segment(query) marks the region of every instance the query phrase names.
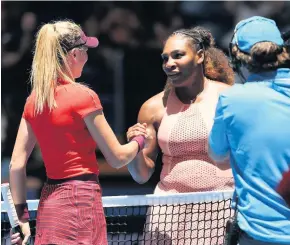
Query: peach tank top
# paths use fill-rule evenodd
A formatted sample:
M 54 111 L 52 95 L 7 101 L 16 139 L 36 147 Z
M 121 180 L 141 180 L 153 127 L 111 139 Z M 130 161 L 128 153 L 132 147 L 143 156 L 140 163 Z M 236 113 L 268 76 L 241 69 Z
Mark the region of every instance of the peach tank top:
M 212 160 L 208 157 L 208 138 L 213 122 L 218 96 L 216 88 L 210 83 L 207 87 L 208 91 L 202 101 L 198 103 L 188 104 L 183 104 L 176 95 L 174 89 L 170 93 L 168 98 L 164 116 L 158 131 L 158 142 L 163 154 L 163 165 L 160 177 L 160 180 L 155 189 L 156 194 L 170 193 L 193 192 L 211 191 L 233 189 L 234 183 L 231 170 L 228 166 L 225 170 L 221 170 L 225 165 L 216 166 Z

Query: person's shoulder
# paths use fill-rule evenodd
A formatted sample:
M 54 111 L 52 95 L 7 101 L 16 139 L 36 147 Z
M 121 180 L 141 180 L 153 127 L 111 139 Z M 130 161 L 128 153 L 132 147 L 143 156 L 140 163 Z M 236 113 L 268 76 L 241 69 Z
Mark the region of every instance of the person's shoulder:
M 263 97 L 265 93 L 263 91 L 268 88 L 264 86 L 259 86 L 259 84 L 255 83 L 247 83 L 243 84 L 234 84 L 231 88 L 227 89 L 222 92 L 221 92 L 219 97 L 222 104 L 226 106 L 227 105 L 241 105 L 245 106 L 247 104 L 249 105 L 254 102 L 260 101 Z
M 35 102 L 36 96 L 35 91 L 31 91 L 31 92 L 26 99 L 25 106 L 30 106 L 34 104 Z
M 92 93 L 94 93 L 95 95 L 96 92 L 92 90 L 89 86 L 83 83 L 72 83 L 65 85 L 67 90 L 69 90 L 71 92 L 77 93 L 81 96 L 82 95 L 86 95 Z
M 76 109 L 86 107 L 91 107 L 101 109 L 102 107 L 100 99 L 98 95 L 95 91 L 88 87 L 88 85 L 80 83 L 73 83 L 65 85 L 64 89 L 68 92 L 64 98 L 69 99 L 67 100 L 72 100 L 72 103 Z
M 222 82 L 218 82 L 218 81 L 214 83 L 218 92 L 220 93 L 232 87 L 233 86 Z
M 73 83 L 65 85 L 66 87 L 64 88 L 68 93 L 71 98 L 76 102 L 80 102 L 94 100 L 99 100 L 99 98 L 98 94 L 87 85 L 86 84 L 76 83 Z
M 215 81 L 211 82 L 208 86 L 212 93 L 220 95 L 224 92 L 231 88 L 232 86 L 222 82 L 218 81 Z
M 140 109 L 138 117 L 138 120 L 142 122 L 151 123 L 156 123 L 160 121 L 163 115 L 164 108 L 163 99 L 164 93 L 163 91 L 153 96 L 143 103 L 143 104 Z
M 257 96 L 257 95 L 261 90 L 268 89 L 268 86 L 264 86 L 263 84 L 254 82 L 247 82 L 243 84 L 239 83 L 237 83 L 232 86 L 230 86 L 230 88 L 225 90 L 221 92 L 221 96 L 222 95 L 226 97 L 235 97 L 239 95 Z
M 153 96 L 146 101 L 145 101 L 141 107 L 140 111 L 149 111 L 153 112 L 164 108 L 163 101 L 164 91 L 161 92 Z
M 68 84 L 68 88 L 67 89 L 69 92 L 66 97 L 66 99 L 69 94 L 70 98 L 68 98 L 68 100 L 72 100 L 72 106 L 73 110 L 83 118 L 89 114 L 90 113 L 94 111 L 103 109 L 101 102 L 97 93 L 86 85 L 85 84 L 75 83 L 71 83 L 73 84 Z
M 31 119 L 32 118 L 34 114 L 35 104 L 36 94 L 35 96 L 35 91 L 32 91 L 28 97 L 26 99 L 23 112 L 23 117 L 27 120 Z
M 238 95 L 239 94 L 244 93 L 245 88 L 243 84 L 234 84 L 234 85 L 226 87 L 226 88 L 220 91 L 220 96 L 223 97 L 230 97 L 234 96 L 234 97 Z

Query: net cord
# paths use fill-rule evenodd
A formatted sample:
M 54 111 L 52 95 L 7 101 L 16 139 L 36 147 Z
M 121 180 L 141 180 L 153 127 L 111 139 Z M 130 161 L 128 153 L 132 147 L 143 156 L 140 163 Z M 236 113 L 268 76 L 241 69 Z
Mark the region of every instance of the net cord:
M 230 199 L 233 197 L 233 190 L 229 190 L 227 191 L 218 191 L 202 192 L 184 193 L 157 195 L 153 194 L 143 195 L 114 196 L 108 196 L 102 197 L 103 206 L 104 208 L 117 207 L 147 206 L 168 205 L 191 204 L 206 202 L 213 202 Z M 37 210 L 38 206 L 39 200 L 27 200 L 29 210 L 33 211 Z M 6 207 L 3 201 L 1 201 L 1 212 L 6 212 Z

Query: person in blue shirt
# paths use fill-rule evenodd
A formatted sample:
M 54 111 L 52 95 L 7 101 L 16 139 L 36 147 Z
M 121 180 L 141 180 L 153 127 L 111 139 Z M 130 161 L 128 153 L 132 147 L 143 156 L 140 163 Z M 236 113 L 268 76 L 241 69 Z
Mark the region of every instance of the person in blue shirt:
M 236 71 L 243 78 L 244 83 L 235 85 L 220 94 L 213 126 L 209 138 L 209 149 L 211 157 L 218 163 L 229 157 L 235 181 L 235 193 L 237 197 L 237 222 L 240 229 L 239 238 L 239 245 L 259 245 L 264 244 L 273 245 L 290 244 L 290 210 L 284 198 L 277 192 L 277 188 L 282 179 L 283 174 L 289 171 L 290 165 L 290 71 L 289 67 L 290 55 L 275 21 L 257 15 L 239 22 L 236 26 L 230 46 L 231 61 Z

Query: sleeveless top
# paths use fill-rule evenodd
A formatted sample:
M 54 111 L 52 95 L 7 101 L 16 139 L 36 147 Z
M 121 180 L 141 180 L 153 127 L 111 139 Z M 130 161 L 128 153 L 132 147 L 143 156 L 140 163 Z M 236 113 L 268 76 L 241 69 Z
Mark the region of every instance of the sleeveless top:
M 219 164 L 219 167 L 212 161 L 208 155 L 208 136 L 213 124 L 213 120 L 218 97 L 218 93 L 215 87 L 209 82 L 207 93 L 201 102 L 190 104 L 183 104 L 177 97 L 174 89 L 172 89 L 168 97 L 167 104 L 158 132 L 158 143 L 162 151 L 163 155 L 162 159 L 163 163 L 160 180 L 155 189 L 156 194 L 168 193 L 195 192 L 223 190 L 234 189 L 234 182 L 231 169 L 229 164 Z

